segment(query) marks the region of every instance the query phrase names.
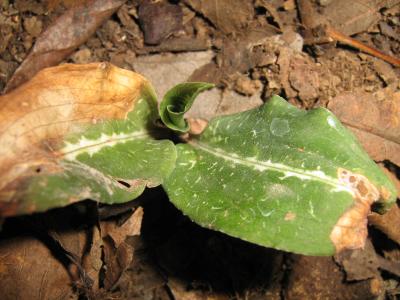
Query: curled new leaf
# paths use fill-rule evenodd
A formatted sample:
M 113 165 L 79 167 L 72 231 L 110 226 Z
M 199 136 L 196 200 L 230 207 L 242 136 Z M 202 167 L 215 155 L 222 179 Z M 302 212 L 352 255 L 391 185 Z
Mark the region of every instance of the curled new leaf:
M 214 85 L 209 83 L 197 82 L 188 82 L 179 84 L 168 91 L 165 95 L 163 100 L 160 105 L 160 115 L 161 119 L 166 126 L 171 129 L 182 132 L 187 132 L 189 129 L 189 125 L 184 119 L 184 115 L 191 107 L 194 101 L 198 94 L 204 91 L 213 87 Z
M 351 133 L 343 126 L 331 112 L 321 108 L 309 111 L 299 110 L 276 95 L 264 105 L 256 109 L 214 119 L 200 136 L 189 140 L 187 144 L 179 144 L 176 167 L 163 184 L 172 202 L 196 223 L 260 245 L 310 255 L 328 255 L 346 248 L 362 248 L 367 235 L 366 218 L 372 204 L 377 201 L 387 207 L 395 202 L 396 190 L 391 182 L 368 156 Z
M 112 66 L 105 62 L 85 65 L 64 65 L 43 70 L 27 83 L 10 93 L 0 97 L 0 198 L 0 215 L 5 216 L 44 210 L 88 198 L 107 203 L 123 202 L 138 197 L 145 187 L 158 185 L 173 169 L 176 157 L 176 151 L 172 142 L 164 140 L 155 140 L 154 123 L 158 116 L 156 99 L 152 88 L 146 79 L 138 74 Z

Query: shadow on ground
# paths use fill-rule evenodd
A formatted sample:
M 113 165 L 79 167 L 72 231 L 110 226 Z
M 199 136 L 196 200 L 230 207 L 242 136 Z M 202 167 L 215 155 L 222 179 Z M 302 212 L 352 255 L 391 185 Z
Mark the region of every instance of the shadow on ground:
M 230 294 L 243 292 L 250 289 L 268 288 L 280 271 L 283 259 L 283 252 L 251 244 L 224 234 L 203 228 L 192 222 L 173 206 L 162 189 L 153 189 L 147 195 L 143 205 L 144 209 L 144 217 L 142 225 L 142 236 L 145 248 L 152 259 L 166 277 L 173 276 L 191 285 L 204 285 L 204 288 L 211 288 L 212 290 Z

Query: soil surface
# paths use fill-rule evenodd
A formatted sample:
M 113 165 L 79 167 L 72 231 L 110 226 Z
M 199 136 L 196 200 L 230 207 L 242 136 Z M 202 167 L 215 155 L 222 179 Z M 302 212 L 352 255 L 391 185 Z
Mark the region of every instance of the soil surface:
M 395 59 L 400 57 L 400 1 L 358 1 L 230 0 L 124 1 L 89 31 L 74 40 L 68 51 L 61 49 L 65 41 L 61 31 L 53 46 L 40 46 L 44 32 L 59 22 L 59 17 L 85 3 L 87 11 L 94 10 L 94 3 L 113 1 L 35 0 L 2 0 L 0 4 L 0 91 L 10 90 L 22 83 L 22 76 L 12 75 L 29 60 L 36 59 L 34 46 L 53 54 L 57 63 L 84 63 L 106 61 L 123 68 L 141 73 L 152 82 L 160 96 L 175 84 L 185 81 L 204 81 L 216 83 L 216 87 L 201 96 L 188 115 L 208 120 L 217 115 L 230 114 L 259 106 L 272 95 L 278 94 L 300 108 L 328 107 L 353 131 L 373 159 L 380 164 L 399 187 L 400 145 L 400 67 L 393 62 L 383 60 L 377 51 Z M 0 260 L 0 293 L 2 299 L 304 299 L 398 299 L 400 295 L 400 212 L 397 204 L 386 216 L 370 215 L 370 234 L 365 249 L 345 252 L 333 257 L 307 257 L 258 246 L 200 227 L 192 222 L 171 204 L 161 188 L 145 191 L 139 199 L 125 205 L 103 206 L 88 200 L 62 209 L 56 209 L 45 213 L 5 219 L 0 234 L 0 256 L 8 258 Z M 348 38 L 376 50 L 370 54 L 362 47 L 349 43 Z M 43 56 L 34 66 L 48 66 L 51 58 Z M 334 37 L 329 28 L 339 31 L 346 39 Z

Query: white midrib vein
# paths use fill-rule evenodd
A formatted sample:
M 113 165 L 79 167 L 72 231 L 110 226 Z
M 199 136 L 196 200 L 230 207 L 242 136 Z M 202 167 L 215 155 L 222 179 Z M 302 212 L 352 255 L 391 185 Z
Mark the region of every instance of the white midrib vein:
M 64 147 L 59 151 L 59 155 L 61 155 L 70 160 L 74 160 L 80 154 L 84 153 L 88 153 L 90 156 L 99 151 L 105 147 L 109 146 L 113 146 L 117 144 L 126 142 L 130 140 L 137 139 L 141 139 L 150 136 L 148 131 L 137 131 L 136 132 L 130 133 L 107 135 L 103 133 L 99 138 L 94 140 L 92 139 L 81 138 L 77 143 L 72 143 L 66 142 Z
M 337 179 L 326 175 L 325 173 L 319 170 L 309 170 L 297 168 L 282 164 L 269 161 L 262 161 L 256 160 L 256 157 L 249 157 L 243 158 L 238 155 L 239 154 L 226 152 L 225 150 L 218 148 L 213 148 L 201 142 L 192 140 L 192 141 L 187 142 L 194 147 L 204 151 L 212 155 L 234 163 L 249 167 L 261 172 L 268 170 L 283 173 L 283 176 L 279 179 L 284 179 L 290 177 L 296 177 L 302 180 L 311 180 L 320 182 L 331 186 L 335 188 L 335 191 L 345 191 L 351 194 L 355 193 L 351 188 Z

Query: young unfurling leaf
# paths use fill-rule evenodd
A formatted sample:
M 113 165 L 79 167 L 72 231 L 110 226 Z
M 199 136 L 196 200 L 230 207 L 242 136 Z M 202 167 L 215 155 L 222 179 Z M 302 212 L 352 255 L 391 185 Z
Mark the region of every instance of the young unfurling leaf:
M 179 84 L 168 91 L 164 97 L 163 101 L 160 104 L 160 113 L 161 119 L 166 126 L 171 129 L 176 131 L 185 132 L 189 131 L 189 125 L 184 118 L 184 114 L 190 109 L 196 97 L 202 92 L 213 87 L 215 85 L 211 84 L 202 82 L 187 82 L 185 83 Z

